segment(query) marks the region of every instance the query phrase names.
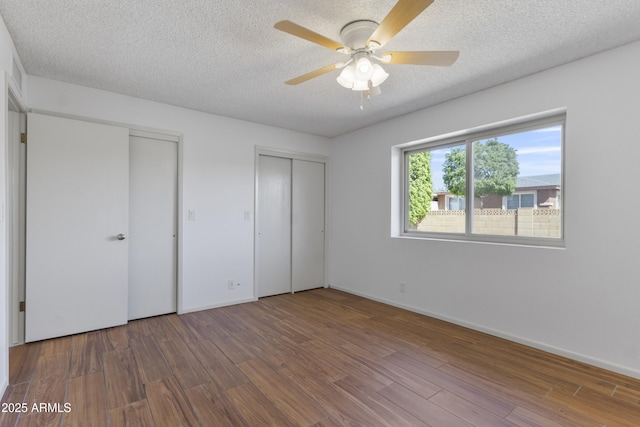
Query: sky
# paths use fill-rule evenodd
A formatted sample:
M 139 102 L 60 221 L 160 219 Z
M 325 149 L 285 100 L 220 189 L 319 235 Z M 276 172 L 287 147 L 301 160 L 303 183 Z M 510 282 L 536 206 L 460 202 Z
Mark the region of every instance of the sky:
M 562 132 L 561 125 L 508 135 L 498 136 L 497 141 L 508 144 L 516 150 L 520 173 L 519 176 L 528 176 L 561 173 L 561 144 Z M 431 167 L 433 187 L 434 191 L 446 190 L 442 177 L 442 167 L 445 160 L 445 154 L 455 147 L 447 147 L 447 148 L 431 151 Z M 487 140 L 482 140 L 483 144 Z

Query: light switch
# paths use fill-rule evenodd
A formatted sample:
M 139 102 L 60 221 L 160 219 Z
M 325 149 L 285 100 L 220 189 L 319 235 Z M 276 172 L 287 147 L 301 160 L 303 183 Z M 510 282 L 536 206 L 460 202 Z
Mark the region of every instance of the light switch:
M 188 212 L 188 220 L 191 221 L 195 221 L 196 219 L 196 214 L 195 210 L 191 209 L 189 209 Z
M 250 221 L 251 219 L 251 215 L 250 211 L 244 211 L 244 220 L 246 221 Z

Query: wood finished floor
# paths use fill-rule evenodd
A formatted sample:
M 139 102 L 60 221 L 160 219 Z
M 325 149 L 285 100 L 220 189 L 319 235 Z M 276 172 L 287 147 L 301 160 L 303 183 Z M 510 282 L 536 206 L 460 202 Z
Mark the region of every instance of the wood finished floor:
M 640 426 L 640 381 L 335 290 L 321 289 L 302 293 L 264 298 L 257 302 L 182 315 L 170 315 L 129 322 L 129 325 L 15 347 L 10 350 L 10 384 L 2 400 L 4 410 L 12 403 L 27 403 L 27 413 L 0 413 L 0 426 L 303 426 L 556 426 Z M 32 411 L 34 403 L 58 403 L 61 411 Z M 70 412 L 64 413 L 64 403 L 70 404 Z

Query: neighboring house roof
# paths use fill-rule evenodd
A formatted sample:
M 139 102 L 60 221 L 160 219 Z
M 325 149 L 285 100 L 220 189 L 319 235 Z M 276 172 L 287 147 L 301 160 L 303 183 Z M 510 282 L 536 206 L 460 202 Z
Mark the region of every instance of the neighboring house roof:
M 545 175 L 523 176 L 517 178 L 516 188 L 540 187 L 551 186 L 561 186 L 561 174 L 547 174 Z
M 561 174 L 545 174 L 543 175 L 523 176 L 517 178 L 516 187 L 516 191 L 520 189 L 526 188 L 547 187 L 561 187 Z M 434 192 L 434 196 L 438 194 L 449 194 L 448 190 L 442 189 Z

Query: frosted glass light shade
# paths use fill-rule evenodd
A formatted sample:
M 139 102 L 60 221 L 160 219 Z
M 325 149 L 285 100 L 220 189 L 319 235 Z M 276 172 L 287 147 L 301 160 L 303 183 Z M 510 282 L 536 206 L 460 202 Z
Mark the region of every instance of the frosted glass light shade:
M 345 67 L 337 78 L 337 82 L 342 86 L 348 89 L 352 89 L 356 78 L 356 73 L 354 65 L 350 65 Z
M 356 80 L 353 85 L 353 88 L 351 88 L 355 91 L 364 91 L 369 89 L 368 82 L 368 80 Z
M 366 57 L 362 57 L 356 62 L 355 69 L 356 80 L 361 80 L 368 81 L 371 77 L 373 75 L 374 69 L 373 65 L 370 60 Z
M 379 64 L 373 64 L 373 71 L 372 75 L 370 79 L 373 87 L 377 87 L 387 79 L 389 75 Z

